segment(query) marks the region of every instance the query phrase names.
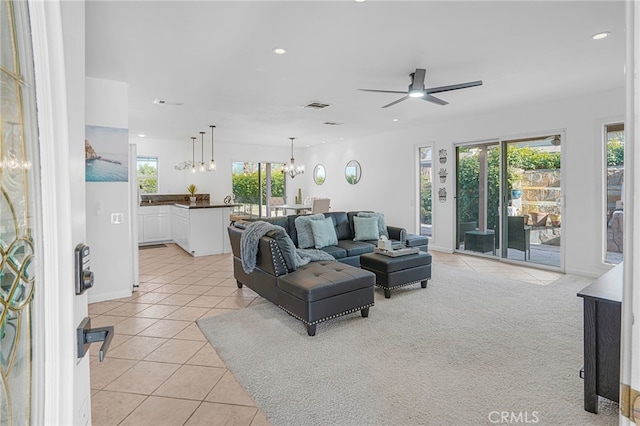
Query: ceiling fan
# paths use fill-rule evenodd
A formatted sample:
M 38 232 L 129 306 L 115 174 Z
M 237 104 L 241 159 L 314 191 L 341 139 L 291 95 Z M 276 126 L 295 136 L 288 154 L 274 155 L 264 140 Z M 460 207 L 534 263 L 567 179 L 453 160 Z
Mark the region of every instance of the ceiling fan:
M 411 80 L 407 91 L 397 91 L 370 89 L 358 89 L 358 90 L 371 92 L 388 93 L 405 94 L 405 96 L 395 101 L 381 107 L 386 108 L 402 102 L 411 97 L 414 98 L 421 98 L 426 101 L 441 105 L 446 105 L 449 103 L 430 94 L 478 86 L 482 85 L 482 80 L 476 81 L 445 86 L 430 88 L 425 88 L 424 82 L 426 73 L 426 70 L 417 68 L 415 72 L 410 74 Z

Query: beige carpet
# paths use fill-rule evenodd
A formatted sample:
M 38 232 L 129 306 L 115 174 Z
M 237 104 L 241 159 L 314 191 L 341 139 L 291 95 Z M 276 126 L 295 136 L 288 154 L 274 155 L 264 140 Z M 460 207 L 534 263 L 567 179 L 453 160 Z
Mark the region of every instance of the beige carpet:
M 433 278 L 426 290 L 417 285 L 394 291 L 390 299 L 384 299 L 380 290 L 376 290 L 376 305 L 371 308 L 369 318 L 354 314 L 320 324 L 316 337 L 308 337 L 302 323 L 268 302 L 244 310 L 200 320 L 198 324 L 218 353 L 274 425 L 462 425 L 522 424 L 553 425 L 617 425 L 617 406 L 601 399 L 599 415 L 583 411 L 583 383 L 578 374 L 582 364 L 582 304 L 576 293 L 591 281 L 568 275 L 546 287 L 434 264 Z

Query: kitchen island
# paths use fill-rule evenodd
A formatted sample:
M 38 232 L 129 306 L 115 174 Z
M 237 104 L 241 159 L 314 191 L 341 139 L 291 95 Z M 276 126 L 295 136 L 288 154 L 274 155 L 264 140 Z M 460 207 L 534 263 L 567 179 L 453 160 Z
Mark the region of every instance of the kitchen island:
M 172 231 L 173 241 L 194 257 L 226 253 L 230 253 L 230 247 L 227 229 L 229 222 L 230 212 L 234 205 L 214 201 L 205 200 L 192 203 L 179 202 L 172 205 Z

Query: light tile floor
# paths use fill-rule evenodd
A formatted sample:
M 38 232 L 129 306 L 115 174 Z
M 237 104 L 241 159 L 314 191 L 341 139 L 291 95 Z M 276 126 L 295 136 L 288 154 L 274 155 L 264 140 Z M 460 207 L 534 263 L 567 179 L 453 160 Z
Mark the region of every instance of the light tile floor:
M 201 333 L 195 322 L 198 318 L 216 315 L 264 302 L 256 293 L 246 288 L 238 289 L 233 278 L 232 256 L 227 254 L 194 258 L 175 245 L 169 244 L 165 247 L 140 250 L 140 287 L 131 297 L 92 304 L 88 308 L 94 327 L 115 325 L 115 335 L 104 362 L 100 363 L 93 348 L 91 360 L 92 425 L 168 425 L 213 425 L 254 426 L 269 425 L 268 420 L 237 381 Z M 557 280 L 562 274 L 506 264 L 490 259 L 432 251 L 434 268 L 441 264 L 482 273 L 503 275 L 507 274 L 514 279 L 545 285 Z

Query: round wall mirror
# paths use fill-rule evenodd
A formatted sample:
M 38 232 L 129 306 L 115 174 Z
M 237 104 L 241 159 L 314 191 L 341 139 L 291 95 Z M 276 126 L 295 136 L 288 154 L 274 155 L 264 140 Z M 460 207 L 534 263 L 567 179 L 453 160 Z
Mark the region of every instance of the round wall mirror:
M 345 170 L 345 177 L 348 183 L 353 184 L 351 185 L 358 183 L 361 177 L 361 167 L 357 160 L 352 160 L 347 163 Z
M 313 172 L 313 176 L 314 182 L 318 185 L 322 185 L 324 182 L 326 178 L 326 171 L 324 165 L 320 164 L 317 164 L 314 169 Z

